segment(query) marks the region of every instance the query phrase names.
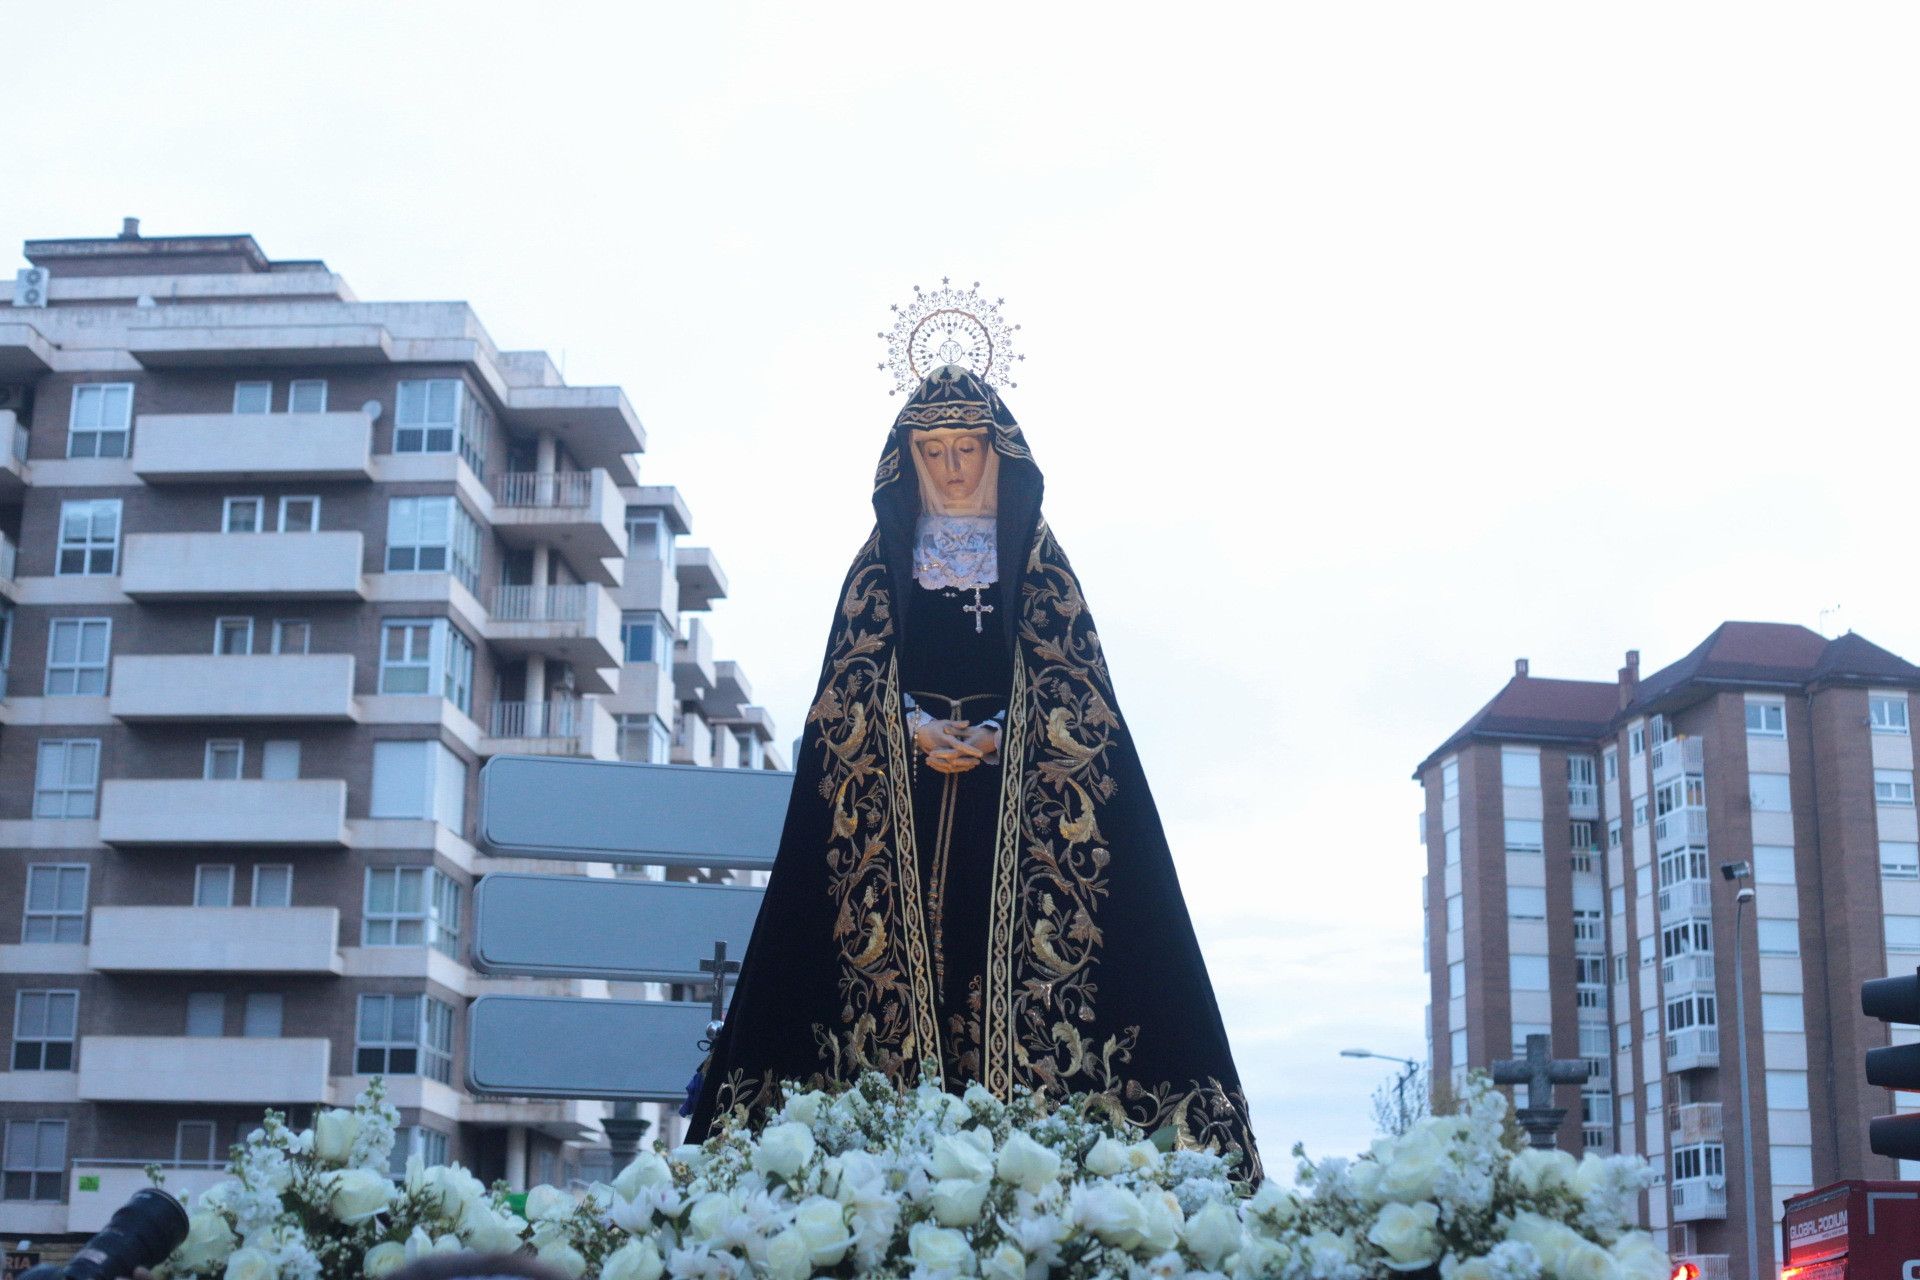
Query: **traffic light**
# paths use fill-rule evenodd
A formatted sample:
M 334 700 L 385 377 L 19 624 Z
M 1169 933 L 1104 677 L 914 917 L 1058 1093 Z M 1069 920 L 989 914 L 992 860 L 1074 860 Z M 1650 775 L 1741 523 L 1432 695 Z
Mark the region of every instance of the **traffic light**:
M 1871 980 L 1863 983 L 1860 995 L 1864 1015 L 1889 1023 L 1920 1025 L 1920 969 L 1915 975 Z M 1868 1084 L 1899 1090 L 1920 1092 L 1920 1042 L 1868 1050 L 1865 1063 Z M 1874 1153 L 1899 1159 L 1920 1159 L 1920 1112 L 1875 1117 L 1870 1123 L 1870 1147 Z

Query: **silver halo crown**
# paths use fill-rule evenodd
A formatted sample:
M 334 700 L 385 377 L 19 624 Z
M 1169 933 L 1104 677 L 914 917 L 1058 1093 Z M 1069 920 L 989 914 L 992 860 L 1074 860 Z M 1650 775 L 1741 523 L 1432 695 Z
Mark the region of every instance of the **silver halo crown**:
M 892 305 L 895 318 L 892 329 L 877 335 L 888 344 L 888 359 L 877 366 L 892 377 L 895 385 L 888 394 L 909 394 L 933 371 L 945 365 L 958 365 L 995 387 L 1018 387 L 1011 379 L 1012 366 L 1026 357 L 1013 351 L 1013 335 L 1021 326 L 1008 324 L 998 311 L 1005 299 L 988 300 L 979 293 L 979 281 L 963 291 L 944 276 L 938 289 L 925 291 L 915 284 L 913 298 L 906 306 Z

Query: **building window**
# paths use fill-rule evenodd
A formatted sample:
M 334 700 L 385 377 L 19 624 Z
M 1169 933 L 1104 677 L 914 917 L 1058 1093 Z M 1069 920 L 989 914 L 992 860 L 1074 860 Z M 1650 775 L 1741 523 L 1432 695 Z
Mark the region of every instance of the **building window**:
M 1814 1179 L 1810 1145 L 1774 1145 L 1769 1147 L 1769 1164 L 1772 1183 L 1777 1187 L 1813 1187 Z
M 446 1083 L 451 1082 L 452 1010 L 438 999 L 416 995 L 363 995 L 359 997 L 356 1037 L 355 1074 L 420 1075 Z
M 662 763 L 668 761 L 669 739 L 665 728 L 654 715 L 644 713 L 616 715 L 616 740 L 618 759 L 629 762 Z
M 479 533 L 477 524 L 453 496 L 390 498 L 387 537 L 386 568 L 388 572 L 450 572 L 472 591 L 478 589 Z
M 1920 842 L 1879 841 L 1881 875 L 1886 878 L 1905 879 L 1920 878 Z
M 1544 888 L 1509 885 L 1507 892 L 1509 919 L 1545 921 L 1546 916 L 1546 892 Z
M 1724 1149 L 1720 1143 L 1696 1144 L 1675 1148 L 1672 1154 L 1673 1177 L 1676 1181 L 1706 1177 L 1723 1178 L 1725 1174 Z
M 288 409 L 290 413 L 316 413 L 325 412 L 327 407 L 328 383 L 323 379 L 297 379 L 290 382 Z
M 1463 895 L 1455 894 L 1446 897 L 1447 926 L 1449 932 L 1460 932 L 1463 927 Z
M 77 1016 L 78 991 L 70 990 L 21 990 L 16 993 L 16 1007 L 13 1037 L 12 1069 L 16 1071 L 69 1071 L 73 1069 Z
M 243 776 L 244 762 L 244 744 L 241 740 L 229 739 L 211 739 L 205 745 L 202 777 L 206 780 L 238 780 Z
M 185 1120 L 177 1123 L 174 1162 L 176 1166 L 189 1167 L 218 1168 L 225 1162 L 216 1158 L 217 1126 L 213 1120 Z
M 111 623 L 107 618 L 61 618 L 50 622 L 45 687 L 46 696 L 96 696 L 106 693 Z
M 444 667 L 442 690 L 445 698 L 464 714 L 471 715 L 475 650 L 473 644 L 458 627 L 442 621 L 444 640 Z
M 380 689 L 381 694 L 425 694 L 431 690 L 432 646 L 433 620 L 388 620 L 382 626 Z
M 672 638 L 660 614 L 649 611 L 623 613 L 621 628 L 623 663 L 654 663 L 665 664 L 671 660 Z
M 1461 858 L 1461 834 L 1460 829 L 1456 827 L 1443 833 L 1443 848 L 1446 867 L 1452 867 L 1459 865 Z
M 29 864 L 27 874 L 22 943 L 79 943 L 84 941 L 89 869 L 85 864 Z
M 449 453 L 457 451 L 477 476 L 484 478 L 484 465 L 487 416 L 459 379 L 404 380 L 398 384 L 394 444 L 395 453 Z
M 434 819 L 457 833 L 463 832 L 467 767 L 461 759 L 441 743 L 427 740 L 375 742 L 373 753 L 373 770 L 370 818 Z
M 56 568 L 56 576 L 109 576 L 118 573 L 117 557 L 121 520 L 121 502 L 118 498 L 62 501 Z
M 1875 804 L 1883 805 L 1910 806 L 1914 804 L 1913 779 L 1912 770 L 1876 769 L 1874 773 Z
M 1770 1069 L 1765 1072 L 1765 1088 L 1767 1105 L 1770 1110 L 1808 1110 L 1808 1074 L 1804 1071 Z
M 1800 954 L 1798 920 L 1761 918 L 1756 921 L 1757 946 L 1760 955 L 1791 956 Z
M 244 1005 L 242 1035 L 251 1038 L 277 1038 L 282 1035 L 284 1022 L 284 996 L 279 993 L 256 993 L 247 994 Z
M 410 1157 L 418 1155 L 426 1167 L 447 1164 L 449 1157 L 449 1138 L 445 1133 L 423 1126 L 407 1126 L 398 1128 L 389 1163 L 389 1174 L 396 1179 L 404 1178 Z
M 1602 912 L 1597 909 L 1589 909 L 1575 908 L 1573 912 L 1574 938 L 1575 942 L 1599 942 L 1602 937 Z M 1604 977 L 1593 980 L 1604 982 Z
M 1696 994 L 1668 1002 L 1665 1007 L 1665 1030 L 1670 1034 L 1696 1027 L 1711 1027 L 1717 1025 L 1716 997 L 1704 994 Z
M 1760 998 L 1763 1030 L 1767 1032 L 1790 1033 L 1805 1033 L 1803 998 L 1797 994 L 1762 994 Z
M 1875 694 L 1869 697 L 1869 719 L 1873 732 L 1905 735 L 1909 733 L 1908 705 L 1905 695 Z
M 70 410 L 67 457 L 72 458 L 127 457 L 133 387 L 131 383 L 100 383 L 74 386 Z
M 661 515 L 634 508 L 628 510 L 626 518 L 627 538 L 627 557 L 652 560 L 664 563 L 670 559 L 672 538 Z
M 1754 845 L 1753 850 L 1753 865 L 1755 882 L 1761 884 L 1773 884 L 1791 886 L 1795 884 L 1794 851 L 1788 846 Z
M 1545 991 L 1550 989 L 1548 957 L 1544 955 L 1510 954 L 1510 987 L 1517 991 Z M 1516 1041 L 1521 1044 L 1520 1052 L 1524 1052 L 1524 1042 L 1516 1028 Z
M 223 507 L 222 531 L 231 534 L 261 533 L 264 528 L 264 499 L 256 496 L 226 498 Z
M 1511 1034 L 1512 1052 L 1517 1056 L 1524 1056 L 1527 1051 L 1527 1041 L 1530 1036 L 1539 1035 L 1551 1036 L 1550 1025 L 1537 1023 L 1516 1023 L 1511 1024 Z
M 255 907 L 291 907 L 291 891 L 293 872 L 292 864 L 261 864 L 255 866 L 252 873 L 251 904 Z
M 224 617 L 216 619 L 215 655 L 240 656 L 252 654 L 253 619 L 246 617 Z
M 186 1036 L 198 1038 L 217 1038 L 225 1035 L 225 995 L 218 992 L 196 992 L 188 994 L 187 1007 Z
M 366 875 L 363 917 L 363 946 L 407 946 L 428 945 L 458 959 L 461 910 L 461 886 L 436 868 L 416 867 L 369 868 Z
M 1457 759 L 1449 759 L 1443 763 L 1441 769 L 1442 795 L 1443 801 L 1457 799 L 1459 786 L 1459 767 Z
M 1448 967 L 1448 994 L 1450 998 L 1464 996 L 1466 985 L 1466 967 L 1464 959 L 1450 963 Z
M 228 864 L 202 864 L 195 867 L 195 880 L 194 903 L 195 907 L 226 908 L 234 906 L 235 867 Z
M 1603 774 L 1605 782 L 1615 782 L 1618 778 L 1618 747 L 1609 747 L 1603 753 Z
M 35 818 L 91 818 L 95 815 L 100 749 L 100 741 L 96 739 L 42 739 L 38 745 L 34 809 Z
M 1607 846 L 1609 850 L 1615 850 L 1620 848 L 1622 844 L 1622 824 L 1616 819 L 1609 822 L 1607 828 Z
M 292 619 L 277 619 L 272 624 L 271 652 L 278 654 L 307 654 L 310 650 L 311 624 L 308 620 Z
M 1511 852 L 1539 853 L 1543 851 L 1544 832 L 1542 822 L 1538 820 L 1516 819 L 1507 819 L 1504 823 L 1505 848 Z
M 1751 736 L 1784 737 L 1786 732 L 1784 722 L 1784 704 L 1779 702 L 1757 701 L 1750 700 L 1745 705 L 1747 733 Z
M 1536 788 L 1540 787 L 1540 758 L 1538 752 L 1503 748 L 1501 756 L 1503 786 L 1521 788 Z
M 267 414 L 271 412 L 272 392 L 273 385 L 271 381 L 237 381 L 234 387 L 233 414 Z
M 67 1122 L 63 1120 L 7 1120 L 4 1145 L 3 1172 L 0 1176 L 0 1199 L 19 1202 L 57 1202 L 63 1199 L 67 1157 Z
M 321 499 L 315 495 L 281 496 L 278 501 L 278 531 L 283 533 L 292 532 L 310 532 L 319 531 Z
M 1883 927 L 1887 951 L 1909 952 L 1920 951 L 1920 916 L 1890 914 L 1883 917 Z
M 1636 827 L 1646 826 L 1649 816 L 1649 807 L 1647 801 L 1639 800 L 1634 803 L 1632 811 L 1632 824 Z
M 1645 731 L 1643 726 L 1636 725 L 1629 729 L 1629 752 L 1631 757 L 1638 758 L 1644 753 L 1645 745 Z
M 1576 854 L 1591 851 L 1596 847 L 1593 833 L 1594 829 L 1592 821 L 1583 820 L 1569 822 L 1569 846 Z
M 261 772 L 260 777 L 264 780 L 292 780 L 300 777 L 300 741 L 291 739 L 270 739 L 263 743 Z

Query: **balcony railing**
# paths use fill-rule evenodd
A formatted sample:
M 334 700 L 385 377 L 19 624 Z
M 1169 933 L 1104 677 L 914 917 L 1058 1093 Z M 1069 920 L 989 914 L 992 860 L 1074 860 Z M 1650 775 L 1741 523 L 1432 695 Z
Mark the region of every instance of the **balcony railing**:
M 1666 960 L 1662 964 L 1662 981 L 1668 987 L 1698 984 L 1712 987 L 1715 980 L 1714 959 L 1710 951 L 1677 956 Z
M 1655 779 L 1663 779 L 1671 775 L 1683 773 L 1701 773 L 1703 769 L 1703 739 L 1696 737 L 1680 737 L 1656 744 L 1652 747 L 1650 764 Z
M 1707 815 L 1704 807 L 1688 806 L 1673 810 L 1655 820 L 1655 843 L 1662 849 L 1693 844 L 1704 844 L 1707 839 Z
M 1659 910 L 1662 917 L 1685 915 L 1711 916 L 1711 887 L 1709 882 L 1694 880 L 1679 881 L 1659 892 Z
M 489 735 L 499 738 L 573 738 L 582 733 L 587 724 L 590 704 L 578 699 L 557 699 L 542 702 L 510 701 L 492 703 L 489 720 Z
M 592 493 L 592 473 L 584 471 L 563 472 L 512 472 L 496 476 L 490 488 L 497 506 L 512 508 L 584 508 L 589 506 Z
M 1598 801 L 1598 791 L 1595 784 L 1570 783 L 1568 787 L 1569 805 L 1570 809 L 1576 811 L 1597 809 Z
M 1726 1192 L 1724 1176 L 1676 1179 L 1671 1184 L 1671 1196 L 1674 1221 L 1695 1221 L 1705 1219 L 1723 1219 L 1726 1215 Z
M 1718 1066 L 1718 1040 L 1717 1027 L 1693 1027 L 1668 1034 L 1665 1040 L 1667 1070 L 1674 1072 Z
M 584 584 L 563 584 L 545 586 L 503 585 L 496 588 L 489 606 L 489 614 L 497 620 L 511 622 L 579 622 L 586 619 L 589 608 L 589 593 L 592 588 Z
M 1723 1104 L 1716 1102 L 1677 1105 L 1671 1109 L 1670 1148 L 1704 1142 L 1721 1142 L 1723 1135 Z

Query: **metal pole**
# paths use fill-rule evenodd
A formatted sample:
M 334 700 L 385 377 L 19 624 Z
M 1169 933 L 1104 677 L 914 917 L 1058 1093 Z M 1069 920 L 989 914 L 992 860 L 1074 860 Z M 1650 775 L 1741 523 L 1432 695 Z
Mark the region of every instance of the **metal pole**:
M 1743 937 L 1742 920 L 1745 902 L 1736 895 L 1735 954 L 1736 1001 L 1738 1021 L 1738 1065 L 1740 1081 L 1743 1146 L 1743 1171 L 1748 1269 L 1752 1280 L 1760 1280 L 1760 1262 L 1754 1167 L 1753 1127 L 1747 1040 L 1747 1018 L 1744 990 Z

